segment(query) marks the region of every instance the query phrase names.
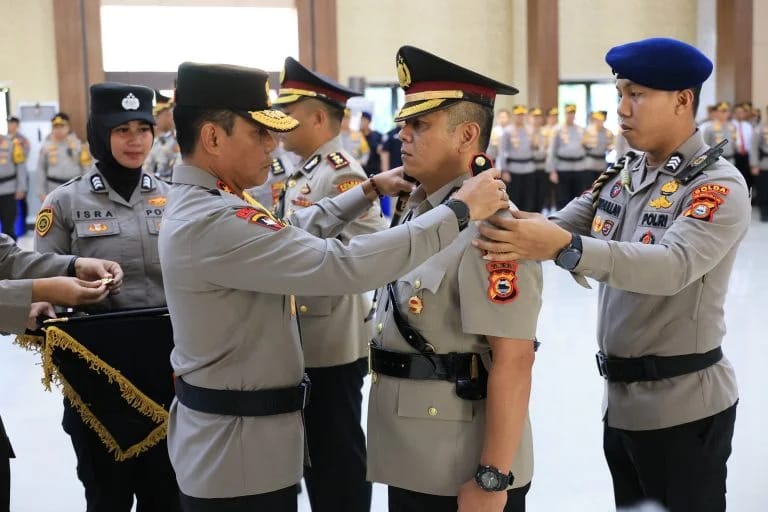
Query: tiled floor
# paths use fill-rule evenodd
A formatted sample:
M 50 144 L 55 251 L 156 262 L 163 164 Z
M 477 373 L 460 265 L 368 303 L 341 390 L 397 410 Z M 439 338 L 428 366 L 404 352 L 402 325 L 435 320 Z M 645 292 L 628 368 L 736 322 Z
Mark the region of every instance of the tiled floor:
M 528 501 L 528 510 L 535 512 L 607 511 L 612 509 L 610 478 L 602 456 L 600 410 L 602 383 L 596 374 L 593 359 L 596 291 L 583 291 L 561 270 L 545 264 L 545 303 L 539 325 L 539 339 L 545 343 L 537 356 L 531 410 L 534 432 L 536 467 L 534 480 Z M 726 304 L 728 331 L 724 349 L 737 370 L 741 392 L 733 451 L 729 466 L 728 492 L 729 510 L 740 512 L 768 511 L 768 395 L 764 378 L 768 353 L 762 315 L 768 314 L 768 225 L 755 223 L 741 248 Z M 82 489 L 75 475 L 74 458 L 69 440 L 60 428 L 61 400 L 59 392 L 45 393 L 40 383 L 41 371 L 38 358 L 11 345 L 9 339 L 0 338 L 0 408 L 18 457 L 13 463 L 12 512 L 72 512 L 85 510 Z M 386 511 L 386 494 L 383 487 L 375 486 L 373 510 Z M 302 494 L 300 511 L 308 512 L 309 508 Z

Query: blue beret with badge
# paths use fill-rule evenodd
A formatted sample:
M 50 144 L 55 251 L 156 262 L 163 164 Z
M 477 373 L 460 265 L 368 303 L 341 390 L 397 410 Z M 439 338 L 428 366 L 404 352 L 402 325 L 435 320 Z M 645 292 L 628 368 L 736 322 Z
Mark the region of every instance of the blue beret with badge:
M 697 87 L 704 83 L 713 71 L 713 64 L 700 50 L 684 42 L 669 38 L 650 38 L 610 48 L 604 59 L 617 79 L 627 79 L 640 85 L 659 90 L 675 91 Z

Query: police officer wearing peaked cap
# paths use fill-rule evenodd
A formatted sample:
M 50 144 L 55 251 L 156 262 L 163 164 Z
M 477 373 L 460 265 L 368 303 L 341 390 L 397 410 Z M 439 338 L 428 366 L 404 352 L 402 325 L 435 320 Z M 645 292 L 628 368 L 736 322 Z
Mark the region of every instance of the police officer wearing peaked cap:
M 742 175 L 721 154 L 721 148 L 706 145 L 694 121 L 701 85 L 710 75 L 713 65 L 698 49 L 675 39 L 653 38 L 613 47 L 605 57 L 616 77 L 620 100 L 617 111 L 627 143 L 645 154 L 626 153 L 596 181 L 591 194 L 582 195 L 548 220 L 531 214 L 513 213 L 513 219 L 493 218 L 492 222 L 510 231 L 481 228 L 481 233 L 503 244 L 480 243 L 481 247 L 500 252 L 493 257 L 551 259 L 584 284 L 586 276 L 600 281 L 597 369 L 605 380 L 604 451 L 612 475 L 616 506 L 627 506 L 653 499 L 671 511 L 725 511 L 726 462 L 730 454 L 738 393 L 733 367 L 723 354 L 721 346 L 725 332 L 723 305 L 736 253 L 750 222 L 749 194 Z
M 176 166 L 160 237 L 160 253 L 175 341 L 171 360 L 176 376 L 176 399 L 170 409 L 169 451 L 182 493 L 184 511 L 233 510 L 297 510 L 295 485 L 301 478 L 304 459 L 304 431 L 301 416 L 309 395 L 298 334 L 296 294 L 303 296 L 361 293 L 402 275 L 451 242 L 467 224 L 465 204 L 471 217 L 483 218 L 504 205 L 503 183 L 492 175 L 474 177 L 455 193 L 453 201 L 403 226 L 373 234 L 356 236 L 345 244 L 336 238 L 344 226 L 369 210 L 379 194 L 392 194 L 411 188 L 398 171 L 384 172 L 341 194 L 279 219 L 244 191 L 265 181 L 276 144 L 273 133 L 294 130 L 299 122 L 271 106 L 267 72 L 236 66 L 183 63 L 179 68 L 174 117 L 184 165 Z
M 361 425 L 362 384 L 368 369 L 368 344 L 373 334 L 373 322 L 367 318 L 372 303 L 364 294 L 339 296 L 297 297 L 303 351 L 308 375 L 312 383 L 312 399 L 305 410 L 308 450 L 311 466 L 306 467 L 304 475 L 313 512 L 348 510 L 363 511 L 370 509 L 371 484 L 366 481 L 366 458 L 365 437 Z M 296 129 L 281 136 L 285 149 L 301 156 L 302 162 L 288 173 L 280 212 L 296 211 L 309 207 L 324 197 L 334 197 L 364 182 L 367 177 L 359 163 L 343 149 L 339 133 L 347 99 L 360 94 L 308 69 L 289 56 L 286 60 L 276 104 L 301 123 Z M 377 199 L 364 214 L 346 225 L 337 238 L 347 244 L 355 235 L 373 233 L 387 228 Z

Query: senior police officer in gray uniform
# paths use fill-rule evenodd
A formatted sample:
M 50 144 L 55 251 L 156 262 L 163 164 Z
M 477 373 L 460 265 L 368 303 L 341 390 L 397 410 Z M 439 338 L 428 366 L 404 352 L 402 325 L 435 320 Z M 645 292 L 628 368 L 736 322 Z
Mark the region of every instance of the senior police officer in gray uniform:
M 83 155 L 83 145 L 74 134 L 69 132 L 69 115 L 59 112 L 52 120 L 52 132 L 41 148 L 38 160 L 35 178 L 35 191 L 42 202 L 46 195 L 60 185 L 65 183 L 75 177 L 82 175 L 86 167 L 90 165 L 90 155 Z
M 91 110 L 88 122 L 88 139 L 97 163 L 92 171 L 61 186 L 47 196 L 37 217 L 35 246 L 38 251 L 101 257 L 120 260 L 126 273 L 126 283 L 121 293 L 87 309 L 91 311 L 108 311 L 166 306 L 158 252 L 158 234 L 167 197 L 169 185 L 142 171 L 142 166 L 151 148 L 154 119 L 152 115 L 152 90 L 145 87 L 111 83 L 91 85 Z M 179 510 L 178 489 L 168 456 L 166 442 L 162 441 L 134 458 L 118 462 L 84 421 L 71 403 L 66 399 L 63 428 L 71 436 L 78 462 L 78 475 L 84 486 L 89 511 L 129 512 L 136 497 L 140 510 L 165 511 Z M 159 381 L 170 376 L 157 375 Z
M 46 302 L 70 306 L 78 304 L 94 303 L 103 300 L 110 291 L 117 291 L 122 283 L 122 269 L 115 262 L 50 254 L 39 254 L 19 249 L 11 238 L 0 234 L 0 294 L 3 302 L 0 306 L 0 332 L 22 334 L 29 325 L 30 317 L 33 321 L 39 313 L 45 312 L 51 308 Z M 0 417 L 0 510 L 9 510 L 10 496 L 10 458 L 16 457 Z M 111 286 L 100 280 L 107 277 L 114 279 Z M 74 277 L 52 277 L 69 275 Z
M 722 149 L 723 150 L 722 157 L 734 164 L 735 148 L 735 144 L 738 139 L 738 132 L 737 128 L 730 119 L 731 105 L 725 101 L 721 101 L 715 107 L 714 116 L 716 117 L 704 128 L 702 133 L 704 142 L 710 146 L 714 146 L 724 141 L 726 141 Z
M 534 209 L 535 180 L 535 165 L 533 160 L 535 148 L 533 128 L 525 122 L 529 110 L 523 105 L 515 105 L 512 111 L 512 122 L 503 129 L 499 144 L 499 155 L 501 159 L 499 166 L 506 175 L 508 193 L 512 202 L 525 211 L 530 211 Z
M 542 276 L 538 261 L 508 261 L 489 263 L 470 243 L 478 234 L 475 226 L 464 231 L 450 246 L 378 292 L 377 333 L 370 348 L 373 379 L 368 410 L 369 479 L 389 485 L 389 510 L 393 512 L 419 511 L 525 511 L 525 495 L 532 479 L 533 450 L 528 411 L 535 336 L 541 300 Z M 406 219 L 420 219 L 444 202 L 470 175 L 470 163 L 485 164 L 486 157 L 476 154 L 488 144 L 496 94 L 517 94 L 517 90 L 417 48 L 406 46 L 397 51 L 397 68 L 406 101 L 395 120 L 406 122 L 400 133 L 405 172 L 421 183 L 410 198 Z
M 590 124 L 585 131 L 583 142 L 587 155 L 585 161 L 585 184 L 589 187 L 605 170 L 607 166 L 606 159 L 606 154 L 614 148 L 614 134 L 609 129 L 605 128 L 604 123 L 607 117 L 607 111 L 593 111 L 590 116 Z
M 304 412 L 311 465 L 306 468 L 304 475 L 313 512 L 348 510 L 363 511 L 370 509 L 371 484 L 366 481 L 366 459 L 365 436 L 361 426 L 362 380 L 368 372 L 368 344 L 373 334 L 372 323 L 367 317 L 372 305 L 364 293 L 358 295 L 297 297 L 303 352 L 307 373 L 312 383 L 312 399 Z M 290 116 L 300 122 L 298 127 L 282 136 L 284 149 L 300 155 L 302 162 L 288 176 L 279 212 L 291 213 L 311 206 L 324 197 L 334 197 L 361 184 L 367 177 L 361 165 L 343 149 L 339 135 L 340 125 L 348 99 L 361 94 L 311 71 L 289 56 L 285 61 L 277 104 Z M 374 233 L 387 228 L 377 199 L 367 212 L 345 226 L 336 238 L 346 244 L 356 235 Z
M 550 175 L 550 179 L 555 185 L 555 198 L 557 210 L 563 208 L 570 200 L 579 195 L 590 185 L 585 177 L 584 169 L 586 153 L 583 143 L 585 128 L 575 123 L 576 106 L 572 104 L 565 104 L 566 119 L 565 123 L 558 125 L 550 135 L 550 144 L 545 166 Z
M 152 111 L 155 119 L 157 133 L 151 151 L 143 167 L 144 171 L 152 174 L 162 180 L 167 181 L 171 179 L 173 167 L 178 159 L 179 155 L 179 150 L 174 131 L 172 111 L 173 103 L 171 99 L 161 95 L 157 90 L 155 96 L 155 104 Z
M 271 131 L 290 131 L 298 121 L 271 107 L 267 72 L 235 66 L 184 63 L 179 67 L 174 116 L 184 164 L 176 167 L 160 237 L 160 253 L 166 292 L 175 336 L 172 363 L 176 376 L 176 399 L 170 409 L 169 450 L 182 493 L 182 508 L 187 511 L 228 510 L 296 510 L 295 484 L 301 479 L 304 457 L 304 435 L 301 414 L 309 394 L 298 333 L 295 293 L 303 296 L 360 293 L 400 276 L 451 243 L 467 223 L 467 215 L 482 219 L 506 204 L 504 186 L 496 172 L 469 180 L 448 203 L 399 228 L 352 238 L 346 245 L 336 238 L 346 224 L 369 211 L 378 194 L 393 194 L 411 188 L 398 171 L 385 172 L 334 198 L 326 198 L 288 217 L 286 224 L 242 191 L 264 182 L 276 144 Z
M 24 198 L 27 191 L 27 174 L 24 151 L 20 144 L 9 137 L 0 134 L 0 223 L 2 223 L 2 233 L 16 240 L 15 229 L 15 222 L 17 210 L 15 200 Z
M 725 511 L 726 462 L 730 454 L 738 394 L 734 371 L 721 349 L 724 333 L 723 305 L 737 250 L 750 222 L 749 194 L 739 170 L 720 156 L 721 147 L 707 147 L 694 122 L 700 87 L 712 71 L 712 64 L 698 49 L 674 39 L 656 38 L 614 47 L 605 58 L 615 74 L 620 98 L 618 113 L 627 143 L 646 154 L 627 153 L 597 180 L 591 194 L 580 197 L 552 217 L 552 222 L 533 214 L 513 213 L 514 219 L 491 219 L 510 232 L 481 228 L 483 234 L 506 244 L 480 243 L 480 247 L 501 253 L 494 257 L 551 258 L 582 282 L 586 276 L 600 281 L 598 340 L 598 369 L 606 380 L 604 450 L 613 479 L 616 506 L 628 506 L 647 499 L 655 500 L 671 511 Z

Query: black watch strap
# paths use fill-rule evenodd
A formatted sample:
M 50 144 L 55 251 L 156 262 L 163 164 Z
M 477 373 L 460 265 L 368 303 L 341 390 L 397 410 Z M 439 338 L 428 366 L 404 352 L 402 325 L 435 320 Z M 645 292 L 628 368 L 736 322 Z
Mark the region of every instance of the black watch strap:
M 515 481 L 512 472 L 505 474 L 499 471 L 497 467 L 479 464 L 475 475 L 475 479 L 478 485 L 484 490 L 490 492 L 494 492 L 503 491 Z M 490 479 L 483 477 L 491 474 L 494 477 Z M 489 485 L 490 480 L 491 481 L 495 482 L 495 485 Z
M 583 251 L 583 246 L 581 236 L 574 233 L 571 238 L 571 242 L 559 252 L 555 260 L 556 265 L 568 271 L 573 271 L 580 262 Z
M 444 204 L 453 210 L 458 222 L 459 228 L 459 232 L 463 230 L 469 225 L 470 215 L 469 208 L 466 203 L 460 200 L 456 199 L 450 199 L 444 203 Z
M 79 257 L 75 256 L 70 260 L 70 262 L 67 268 L 67 275 L 71 277 L 76 277 L 76 271 L 75 264 L 76 266 L 76 261 Z

